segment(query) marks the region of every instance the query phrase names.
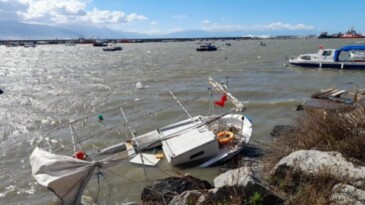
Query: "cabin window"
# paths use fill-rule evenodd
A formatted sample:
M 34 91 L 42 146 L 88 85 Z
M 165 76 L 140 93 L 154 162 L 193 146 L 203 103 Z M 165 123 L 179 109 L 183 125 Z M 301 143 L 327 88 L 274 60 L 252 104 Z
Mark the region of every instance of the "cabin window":
M 325 50 L 324 52 L 323 50 L 322 56 L 329 56 L 333 53 L 332 52 L 331 50 Z
M 199 156 L 203 155 L 204 153 L 204 151 L 201 151 L 195 154 L 190 156 L 190 160 L 191 160 L 198 157 Z
M 304 60 L 311 60 L 311 57 L 309 56 L 301 56 L 301 59 Z

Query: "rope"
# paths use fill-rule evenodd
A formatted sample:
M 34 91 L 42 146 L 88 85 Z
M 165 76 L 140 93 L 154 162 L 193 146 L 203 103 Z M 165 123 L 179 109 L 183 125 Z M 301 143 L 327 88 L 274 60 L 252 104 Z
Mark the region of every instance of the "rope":
M 98 172 L 96 173 L 97 177 L 97 185 L 98 183 L 97 190 L 97 194 L 95 200 L 95 202 L 96 204 L 100 193 L 100 176 L 103 174 L 100 172 L 100 168 L 98 166 Z

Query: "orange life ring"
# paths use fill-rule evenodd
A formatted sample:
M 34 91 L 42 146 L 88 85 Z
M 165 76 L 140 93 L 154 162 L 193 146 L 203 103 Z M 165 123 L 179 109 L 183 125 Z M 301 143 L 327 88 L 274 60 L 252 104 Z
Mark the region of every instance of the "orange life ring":
M 73 157 L 77 159 L 84 160 L 86 156 L 85 152 L 81 151 L 78 151 L 74 153 Z
M 231 142 L 235 137 L 233 132 L 225 131 L 221 132 L 217 134 L 219 144 L 227 144 Z

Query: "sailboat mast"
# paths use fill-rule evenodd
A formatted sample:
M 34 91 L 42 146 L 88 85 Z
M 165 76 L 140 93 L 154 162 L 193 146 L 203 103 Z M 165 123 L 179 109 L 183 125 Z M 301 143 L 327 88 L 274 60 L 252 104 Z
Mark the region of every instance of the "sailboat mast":
M 186 109 L 180 102 L 177 98 L 172 92 L 170 89 L 169 92 L 172 96 L 177 102 L 179 105 L 183 110 L 189 117 L 191 120 L 192 122 L 193 120 L 193 119 L 191 115 L 190 114 Z

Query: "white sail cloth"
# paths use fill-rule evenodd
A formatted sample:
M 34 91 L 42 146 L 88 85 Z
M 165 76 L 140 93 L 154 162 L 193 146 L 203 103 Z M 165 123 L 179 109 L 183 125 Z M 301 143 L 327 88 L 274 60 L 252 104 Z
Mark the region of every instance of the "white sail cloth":
M 121 153 L 124 156 L 115 156 L 107 158 L 97 162 L 95 161 L 86 161 L 67 156 L 57 155 L 49 152 L 38 147 L 36 147 L 30 157 L 30 162 L 32 169 L 32 174 L 39 184 L 46 187 L 55 193 L 61 200 L 63 205 L 76 204 L 81 204 L 81 197 L 89 181 L 93 175 L 95 168 L 99 168 L 99 169 L 112 167 L 128 156 L 125 152 Z

